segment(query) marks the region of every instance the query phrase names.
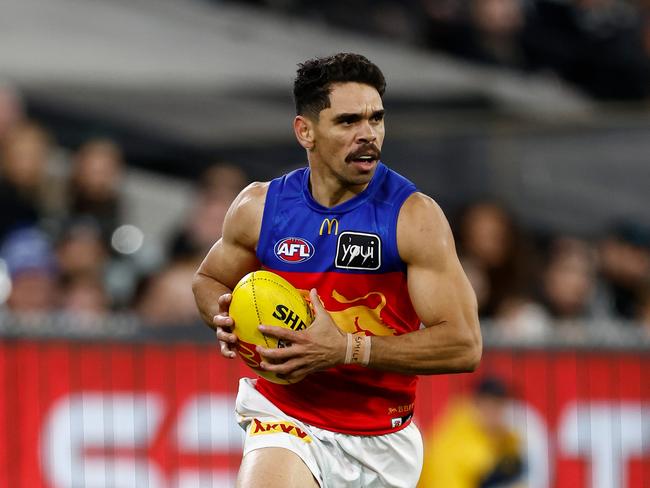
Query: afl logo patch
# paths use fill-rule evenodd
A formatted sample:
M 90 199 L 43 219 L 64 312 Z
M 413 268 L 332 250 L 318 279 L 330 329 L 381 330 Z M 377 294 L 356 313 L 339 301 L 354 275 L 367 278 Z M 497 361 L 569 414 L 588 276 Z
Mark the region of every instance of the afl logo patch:
M 274 252 L 277 258 L 285 262 L 292 264 L 303 262 L 311 258 L 314 253 L 314 246 L 308 241 L 304 239 L 295 237 L 291 237 L 280 240 L 274 245 Z

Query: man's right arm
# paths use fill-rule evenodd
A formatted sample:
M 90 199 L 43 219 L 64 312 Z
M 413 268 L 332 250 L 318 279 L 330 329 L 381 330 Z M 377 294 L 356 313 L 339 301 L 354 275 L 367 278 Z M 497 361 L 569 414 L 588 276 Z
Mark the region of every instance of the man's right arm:
M 222 236 L 213 246 L 199 267 L 194 277 L 192 286 L 196 302 L 202 318 L 212 329 L 229 328 L 227 324 L 232 324 L 231 319 L 227 317 L 230 299 L 228 295 L 237 283 L 245 274 L 259 269 L 260 265 L 256 255 L 256 248 L 259 238 L 268 183 L 253 183 L 243 190 L 230 207 L 224 222 Z M 222 353 L 224 353 L 224 344 L 222 344 Z

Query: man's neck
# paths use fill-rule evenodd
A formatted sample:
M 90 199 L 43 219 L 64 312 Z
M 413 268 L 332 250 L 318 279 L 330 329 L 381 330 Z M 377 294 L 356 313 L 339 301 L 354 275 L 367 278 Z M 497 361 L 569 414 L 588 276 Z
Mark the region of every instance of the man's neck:
M 310 170 L 309 189 L 314 200 L 325 207 L 331 208 L 335 206 L 339 205 L 361 193 L 368 185 L 368 183 L 357 185 L 347 185 L 329 171 L 321 169 L 315 169 L 313 165 L 310 165 Z

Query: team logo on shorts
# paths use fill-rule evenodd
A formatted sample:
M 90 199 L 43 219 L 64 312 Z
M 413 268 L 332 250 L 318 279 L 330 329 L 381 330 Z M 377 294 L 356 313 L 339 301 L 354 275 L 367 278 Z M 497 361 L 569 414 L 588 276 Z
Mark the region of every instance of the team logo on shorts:
M 283 433 L 295 436 L 307 443 L 313 442 L 312 441 L 311 437 L 303 430 L 291 422 L 285 421 L 263 422 L 254 417 L 248 433 L 251 436 L 279 433 Z
M 335 266 L 342 269 L 365 270 L 376 270 L 380 268 L 381 264 L 381 241 L 378 235 L 358 232 L 345 231 L 338 236 L 337 249 L 335 261 Z
M 274 247 L 274 252 L 277 258 L 288 263 L 294 264 L 306 261 L 312 257 L 314 253 L 314 246 L 308 241 L 304 239 L 296 237 L 288 237 L 277 242 Z

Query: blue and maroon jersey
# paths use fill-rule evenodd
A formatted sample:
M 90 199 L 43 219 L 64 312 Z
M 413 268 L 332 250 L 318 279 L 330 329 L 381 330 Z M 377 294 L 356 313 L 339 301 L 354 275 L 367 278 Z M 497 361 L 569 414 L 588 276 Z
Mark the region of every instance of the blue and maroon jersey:
M 407 290 L 406 268 L 398 253 L 396 230 L 398 215 L 403 203 L 417 188 L 409 181 L 380 163 L 372 180 L 363 192 L 335 207 L 327 208 L 316 202 L 309 191 L 309 168 L 299 169 L 271 182 L 268 189 L 257 253 L 264 268 L 280 275 L 306 294 L 312 288 L 316 288 L 323 304 L 341 330 L 348 333 L 383 336 L 398 335 L 418 330 L 420 321 L 413 308 Z M 300 382 L 289 385 L 278 385 L 259 378 L 256 388 L 286 413 L 306 423 L 329 430 L 358 435 L 377 435 L 398 430 L 406 425 L 412 416 L 417 376 L 375 370 L 354 365 L 343 365 L 309 375 Z

